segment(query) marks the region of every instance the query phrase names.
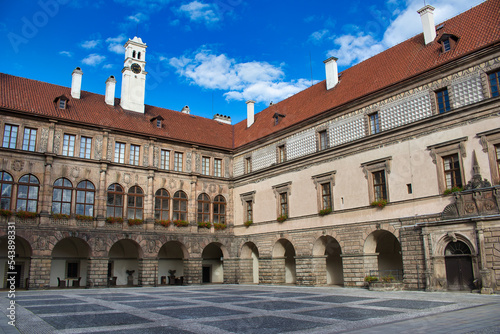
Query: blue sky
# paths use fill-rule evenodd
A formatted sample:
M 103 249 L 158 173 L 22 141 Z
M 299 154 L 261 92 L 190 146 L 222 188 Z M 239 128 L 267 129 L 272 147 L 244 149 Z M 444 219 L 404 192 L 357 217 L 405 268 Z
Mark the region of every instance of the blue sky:
M 310 0 L 306 1 L 184 0 L 106 0 L 19 0 L 4 2 L 0 16 L 0 35 L 4 44 L 0 65 L 0 72 L 66 86 L 71 85 L 71 73 L 76 66 L 83 69 L 82 89 L 104 95 L 106 79 L 112 74 L 118 79 L 116 97 L 120 96 L 121 79 L 124 57 L 123 43 L 137 35 L 147 44 L 146 63 L 147 73 L 146 104 L 177 110 L 188 104 L 192 114 L 210 118 L 216 113 L 231 116 L 233 124 L 246 118 L 246 100 L 256 100 L 256 113 L 272 102 L 276 103 L 324 79 L 324 60 L 332 56 L 337 57 L 340 71 L 421 32 L 420 16 L 415 12 L 424 5 L 424 0 L 342 1 Z M 476 0 L 427 0 L 427 4 L 435 6 L 435 24 L 454 16 L 481 2 Z

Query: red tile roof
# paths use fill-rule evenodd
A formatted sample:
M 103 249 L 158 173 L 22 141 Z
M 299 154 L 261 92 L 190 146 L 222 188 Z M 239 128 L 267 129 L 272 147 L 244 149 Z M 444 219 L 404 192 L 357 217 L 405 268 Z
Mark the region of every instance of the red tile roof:
M 105 104 L 103 95 L 82 91 L 80 100 L 72 98 L 69 88 L 0 73 L 0 108 L 26 112 L 110 129 L 128 131 L 139 134 L 226 149 L 237 148 L 297 124 L 310 118 L 361 98 L 478 50 L 486 46 L 500 42 L 500 0 L 489 0 L 445 22 L 444 27 L 440 29 L 434 42 L 424 46 L 423 33 L 403 42 L 344 71 L 337 86 L 327 92 L 325 80 L 256 114 L 254 123 L 250 128 L 246 128 L 246 120 L 233 126 L 201 117 L 184 114 L 180 112 L 146 105 L 144 114 L 123 110 L 119 105 L 119 99 L 115 99 L 115 107 Z M 445 53 L 441 53 L 441 45 L 437 42 L 444 33 L 457 36 L 459 40 L 453 49 Z M 68 108 L 63 110 L 58 108 L 54 99 L 63 95 L 68 98 Z M 156 127 L 156 122 L 149 121 L 156 116 L 163 116 L 162 129 Z M 284 115 L 276 126 L 272 115 L 276 113 Z
M 339 82 L 336 87 L 327 92 L 325 80 L 289 98 L 271 106 L 256 114 L 254 123 L 250 128 L 246 128 L 246 120 L 235 125 L 235 147 L 239 147 L 296 124 L 329 110 L 336 108 L 404 80 L 461 57 L 486 46 L 500 41 L 500 0 L 489 0 L 455 17 L 444 22 L 444 27 L 437 31 L 437 36 L 434 42 L 424 46 L 424 36 L 420 34 L 401 43 L 350 68 L 343 71 Z M 436 41 L 445 33 L 456 35 L 459 39 L 454 49 L 445 53 L 441 53 L 441 44 Z M 279 124 L 275 125 L 273 116 L 276 112 L 287 116 L 280 119 Z
M 144 114 L 124 110 L 119 106 L 120 100 L 115 98 L 115 106 L 106 105 L 103 95 L 82 91 L 80 100 L 72 98 L 70 88 L 0 73 L 0 108 L 3 108 L 46 116 L 55 119 L 62 119 L 84 124 L 110 129 L 127 131 L 143 135 L 176 140 L 200 145 L 204 145 L 226 149 L 231 149 L 233 145 L 233 129 L 231 125 L 201 117 L 186 114 L 176 111 L 146 105 Z M 68 98 L 66 109 L 59 109 L 55 99 L 63 95 Z M 163 116 L 162 128 L 158 128 L 155 121 L 151 122 L 151 119 L 156 116 Z

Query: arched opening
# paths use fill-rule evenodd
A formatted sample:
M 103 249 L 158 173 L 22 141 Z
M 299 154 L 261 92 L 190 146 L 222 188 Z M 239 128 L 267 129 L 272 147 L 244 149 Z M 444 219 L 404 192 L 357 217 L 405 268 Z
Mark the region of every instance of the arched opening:
M 138 285 L 139 267 L 139 259 L 141 256 L 141 251 L 140 247 L 136 242 L 129 239 L 124 239 L 115 243 L 111 248 L 109 252 L 108 275 L 110 285 Z
M 286 239 L 279 239 L 276 243 L 273 249 L 273 259 L 279 260 L 283 260 L 284 278 L 284 283 L 291 284 L 296 283 L 296 273 L 295 250 L 291 242 Z
M 202 283 L 223 283 L 223 252 L 219 244 L 215 243 L 211 243 L 205 247 L 202 253 Z
M 343 276 L 343 265 L 341 255 L 342 254 L 340 245 L 336 239 L 330 236 L 321 236 L 316 242 L 313 249 L 313 256 L 325 256 L 325 262 L 324 262 L 326 274 L 326 284 L 335 285 L 342 285 L 342 287 L 344 283 Z
M 448 290 L 470 290 L 474 288 L 473 280 L 474 282 L 471 251 L 468 245 L 461 241 L 455 241 L 448 244 L 445 250 L 445 261 L 447 282 Z
M 248 242 L 243 245 L 241 252 L 240 263 L 241 283 L 250 283 L 259 284 L 259 254 L 257 246 L 253 242 Z
M 399 241 L 391 232 L 384 230 L 377 230 L 370 234 L 365 241 L 364 249 L 365 253 L 365 268 L 368 269 L 366 274 L 373 276 L 382 277 L 392 275 L 397 280 L 403 280 L 403 265 L 401 249 Z
M 10 245 L 14 244 L 15 246 L 14 256 L 12 259 L 12 254 L 9 254 L 9 240 L 7 236 L 0 237 L 0 275 L 3 279 L 2 288 L 8 288 L 11 286 L 11 282 L 6 280 L 9 278 L 6 272 L 16 272 L 14 283 L 16 288 L 28 288 L 28 283 L 30 267 L 32 251 L 30 244 L 23 238 L 17 236 L 13 239 L 14 243 L 11 242 Z M 12 267 L 9 267 L 9 261 L 14 259 L 15 263 Z
M 187 249 L 183 244 L 177 241 L 169 241 L 162 246 L 158 254 L 158 284 L 164 285 L 167 284 L 173 285 L 174 284 L 183 284 L 184 278 L 184 259 L 187 258 Z
M 87 261 L 90 251 L 89 245 L 82 239 L 74 237 L 69 237 L 61 240 L 55 245 L 52 254 L 52 259 L 50 281 L 50 286 L 57 287 L 77 287 L 86 285 L 87 275 Z

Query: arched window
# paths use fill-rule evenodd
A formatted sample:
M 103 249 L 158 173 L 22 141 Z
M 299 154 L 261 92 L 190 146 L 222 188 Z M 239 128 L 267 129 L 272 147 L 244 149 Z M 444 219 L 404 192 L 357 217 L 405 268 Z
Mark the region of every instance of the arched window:
M 213 213 L 213 217 L 214 223 L 226 224 L 225 218 L 226 210 L 226 202 L 225 198 L 221 195 L 217 195 L 214 200 L 213 207 L 214 212 Z
M 197 218 L 197 222 L 210 222 L 210 199 L 208 195 L 203 193 L 198 196 L 198 203 Z
M 458 255 L 470 255 L 471 251 L 469 247 L 464 242 L 460 241 L 455 241 L 457 242 L 450 242 L 447 246 L 445 250 L 445 256 Z
M 12 190 L 13 183 L 13 179 L 12 177 L 9 173 L 1 171 L 3 172 L 0 172 L 0 209 L 6 210 L 10 210 L 11 208 Z
M 182 220 L 186 221 L 187 219 L 187 206 L 188 202 L 187 195 L 182 191 L 178 191 L 174 194 L 173 201 L 173 220 Z
M 134 186 L 129 189 L 128 195 L 127 208 L 127 219 L 143 219 L 143 204 L 144 194 L 142 189 L 138 186 Z
M 124 202 L 123 201 L 124 195 L 123 188 L 117 184 L 113 184 L 108 187 L 107 192 L 107 217 L 123 217 L 123 206 Z
M 170 200 L 170 196 L 167 190 L 163 189 L 159 189 L 155 194 L 155 219 L 158 220 L 168 220 L 170 216 L 170 208 L 169 204 Z
M 132 55 L 133 58 L 137 57 L 136 56 L 136 52 L 137 51 L 133 50 Z
M 76 214 L 79 215 L 89 216 L 93 217 L 94 215 L 95 188 L 93 184 L 89 181 L 85 180 L 80 182 L 77 186 L 76 199 Z
M 39 181 L 34 175 L 28 174 L 21 177 L 19 181 L 18 188 L 16 206 L 16 211 L 20 211 L 37 212 L 38 197 L 39 189 Z
M 138 52 L 138 58 L 140 61 L 141 57 L 141 52 Z
M 52 214 L 62 214 L 71 215 L 72 190 L 72 183 L 68 179 L 64 178 L 58 178 L 54 183 L 53 189 L 52 210 Z

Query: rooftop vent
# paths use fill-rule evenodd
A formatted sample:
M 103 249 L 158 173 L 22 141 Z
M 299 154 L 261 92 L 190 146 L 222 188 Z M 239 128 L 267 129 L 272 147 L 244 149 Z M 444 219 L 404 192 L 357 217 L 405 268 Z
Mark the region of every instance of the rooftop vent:
M 231 117 L 229 116 L 219 114 L 215 114 L 217 115 L 214 115 L 213 119 L 220 122 L 227 124 L 231 124 Z
M 184 106 L 181 110 L 182 113 L 186 114 L 190 114 L 190 109 L 188 105 Z
M 72 73 L 71 96 L 76 99 L 80 99 L 82 78 L 83 73 L 80 67 L 76 67 L 74 71 Z

